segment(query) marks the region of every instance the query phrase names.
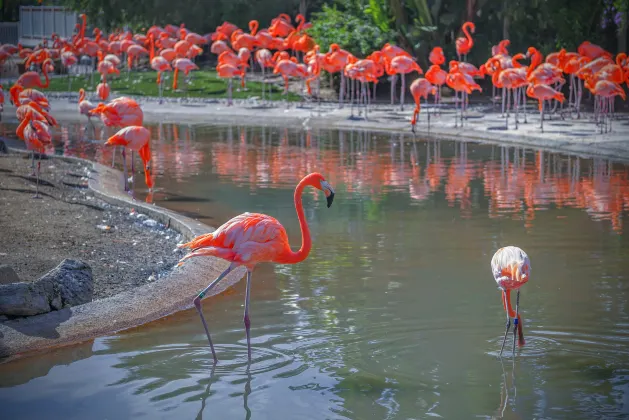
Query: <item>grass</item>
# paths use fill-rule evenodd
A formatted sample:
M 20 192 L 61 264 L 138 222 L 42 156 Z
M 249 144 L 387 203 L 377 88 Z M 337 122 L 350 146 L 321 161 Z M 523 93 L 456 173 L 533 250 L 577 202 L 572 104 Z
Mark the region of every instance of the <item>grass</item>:
M 191 80 L 190 84 L 186 84 L 184 75 L 180 72 L 178 91 L 172 91 L 172 73 L 166 73 L 163 83 L 163 97 L 168 98 L 184 98 L 188 97 L 209 98 L 227 98 L 228 80 L 219 78 L 216 72 L 211 70 L 191 71 L 190 76 Z M 156 83 L 157 73 L 153 71 L 132 71 L 128 80 L 126 71 L 121 71 L 121 75 L 108 79 L 112 93 L 127 95 L 148 96 L 158 96 L 158 87 Z M 256 96 L 262 98 L 262 83 L 246 80 L 246 90 L 240 89 L 240 79 L 234 79 L 232 97 L 236 99 L 245 99 Z M 90 79 L 83 76 L 72 76 L 71 91 L 77 91 L 82 87 L 88 92 L 94 92 L 99 79 L 101 75 L 94 73 L 94 85 L 90 88 Z M 68 92 L 68 80 L 66 76 L 52 78 L 47 91 Z M 284 100 L 285 96 L 281 94 L 283 89 L 267 83 L 265 87 L 265 98 L 268 98 L 268 92 L 271 87 L 273 100 Z M 302 97 L 289 91 L 288 101 L 300 101 Z

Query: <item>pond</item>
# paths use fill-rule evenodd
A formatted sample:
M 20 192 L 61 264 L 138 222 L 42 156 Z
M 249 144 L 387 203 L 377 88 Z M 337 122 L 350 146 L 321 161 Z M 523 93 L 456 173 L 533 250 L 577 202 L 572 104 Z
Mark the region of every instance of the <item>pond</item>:
M 313 237 L 313 248 L 308 260 L 297 265 L 262 265 L 254 272 L 251 299 L 253 362 L 248 369 L 243 321 L 244 281 L 218 297 L 203 302 L 220 362 L 215 368 L 197 312 L 189 310 L 122 333 L 0 365 L 0 402 L 4 418 L 118 419 L 123 418 L 367 419 L 476 418 L 626 418 L 629 413 L 629 243 L 625 222 L 629 214 L 629 168 L 619 163 L 529 149 L 447 141 L 427 141 L 403 135 L 273 127 L 151 125 L 156 192 L 147 198 L 143 177 L 136 174 L 136 196 L 217 226 L 243 211 L 265 212 L 284 224 L 295 249 L 301 240 L 293 202 L 293 189 L 304 174 L 320 171 L 337 191 L 333 207 L 327 209 L 323 194 L 307 191 L 303 201 Z M 510 348 L 503 359 L 498 358 L 506 317 L 488 264 L 496 249 L 511 244 L 522 247 L 532 260 L 532 278 L 523 288 L 520 303 L 527 342 L 512 359 Z M 56 139 L 58 152 L 111 163 L 111 150 L 102 151 L 96 141 L 85 140 L 84 126 L 68 124 Z M 91 138 L 103 136 L 99 127 Z

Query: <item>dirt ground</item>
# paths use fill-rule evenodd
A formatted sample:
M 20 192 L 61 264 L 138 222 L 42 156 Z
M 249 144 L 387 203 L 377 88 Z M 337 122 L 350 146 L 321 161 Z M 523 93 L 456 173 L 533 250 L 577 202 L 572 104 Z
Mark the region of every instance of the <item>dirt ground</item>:
M 94 300 L 104 298 L 153 281 L 171 269 L 184 253 L 175 249 L 180 237 L 176 231 L 133 211 L 110 205 L 96 197 L 87 187 L 90 166 L 82 163 L 68 162 L 53 158 L 41 161 L 40 199 L 33 198 L 35 190 L 35 177 L 31 175 L 31 165 L 29 156 L 20 154 L 4 154 L 0 151 L 0 264 L 9 264 L 23 281 L 34 281 L 56 266 L 65 258 L 79 259 L 91 265 L 94 278 Z

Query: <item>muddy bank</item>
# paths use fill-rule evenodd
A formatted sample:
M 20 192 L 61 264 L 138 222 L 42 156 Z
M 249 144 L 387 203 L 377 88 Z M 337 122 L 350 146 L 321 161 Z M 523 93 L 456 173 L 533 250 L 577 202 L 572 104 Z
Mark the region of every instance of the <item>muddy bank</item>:
M 35 281 L 65 258 L 79 259 L 90 265 L 94 276 L 94 299 L 105 298 L 144 284 L 152 282 L 169 271 L 183 254 L 175 250 L 180 234 L 164 225 L 141 214 L 105 202 L 88 189 L 88 180 L 91 175 L 91 163 L 71 162 L 58 159 L 46 159 L 41 161 L 40 199 L 34 199 L 35 179 L 31 174 L 31 162 L 26 154 L 0 154 L 0 230 L 2 238 L 0 242 L 0 264 L 7 264 L 14 269 L 22 281 Z
M 73 216 L 85 214 L 86 210 L 77 210 L 73 207 L 86 207 L 96 212 L 93 216 L 102 226 L 105 219 L 110 226 L 121 226 L 128 236 L 118 236 L 115 229 L 105 232 L 98 228 L 92 238 L 97 237 L 110 240 L 109 251 L 108 263 L 123 256 L 130 266 L 137 266 L 137 270 L 126 265 L 116 273 L 114 281 L 101 282 L 101 293 L 110 293 L 116 290 L 123 290 L 112 296 L 96 299 L 88 303 L 43 314 L 0 322 L 0 363 L 33 355 L 40 351 L 84 341 L 147 323 L 192 306 L 192 298 L 213 279 L 226 269 L 227 262 L 214 258 L 196 258 L 179 268 L 168 269 L 180 256 L 172 253 L 178 236 L 184 240 L 212 231 L 209 226 L 158 206 L 134 200 L 120 188 L 120 172 L 111 168 L 78 159 L 54 157 L 43 162 L 42 169 L 52 166 L 42 178 L 64 191 L 64 195 L 50 187 L 41 189 L 47 195 L 36 204 L 27 201 L 23 208 L 2 211 L 0 215 L 0 231 L 4 242 L 4 229 L 9 217 L 19 218 L 20 213 L 37 209 L 48 222 L 44 227 L 51 229 L 48 225 L 54 225 L 56 219 L 66 219 L 68 223 L 62 225 L 59 237 L 54 236 L 52 244 L 62 243 L 81 222 L 73 220 Z M 0 156 L 0 161 L 10 172 L 0 171 L 0 179 L 4 182 L 13 175 L 20 175 L 10 182 L 29 182 L 29 161 L 21 154 Z M 245 273 L 245 269 L 237 269 L 223 280 L 208 297 L 219 294 L 240 280 Z M 128 238 L 138 241 L 139 230 L 146 233 L 145 248 L 138 248 L 137 261 L 132 263 L 129 250 L 133 245 Z M 14 194 L 24 194 L 25 198 L 13 197 L 14 201 L 30 199 L 35 187 L 25 184 L 17 188 L 28 192 L 13 191 Z M 56 186 L 67 181 L 66 173 L 87 174 L 74 183 L 82 186 Z M 149 281 L 147 268 L 153 266 L 165 267 L 161 275 Z M 64 209 L 69 213 L 53 218 L 46 215 L 55 213 L 57 206 L 73 206 Z M 158 225 L 153 228 L 137 221 L 154 220 Z M 91 264 L 98 265 L 99 258 L 82 257 Z M 129 215 L 131 207 L 144 216 Z M 123 245 L 113 242 L 112 238 L 128 241 Z M 80 199 L 82 204 L 72 204 L 72 197 Z M 1 251 L 5 259 L 9 254 L 6 247 Z M 81 241 L 77 240 L 77 250 L 83 250 Z M 0 190 L 1 198 L 11 191 Z M 101 263 L 102 271 L 107 271 L 106 263 Z M 102 216 L 111 212 L 110 220 Z M 134 272 L 138 276 L 130 277 L 128 272 Z M 91 231 L 89 223 L 84 231 Z M 99 281 L 95 270 L 95 284 Z M 167 230 L 158 224 L 170 226 Z M 42 253 L 50 252 L 42 247 Z

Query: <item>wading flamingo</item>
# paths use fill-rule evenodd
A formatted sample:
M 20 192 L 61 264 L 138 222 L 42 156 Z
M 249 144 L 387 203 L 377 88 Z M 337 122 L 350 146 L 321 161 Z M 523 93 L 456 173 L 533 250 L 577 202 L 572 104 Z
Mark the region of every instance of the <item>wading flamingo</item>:
M 123 146 L 124 177 L 125 181 L 125 191 L 128 191 L 128 183 L 126 165 L 126 158 L 125 151 L 128 147 L 132 152 L 137 151 L 143 163 L 145 176 L 145 181 L 150 193 L 152 191 L 153 183 L 151 176 L 150 167 L 151 154 L 150 149 L 150 134 L 149 130 L 141 126 L 129 126 L 118 131 L 115 135 L 110 137 L 105 144 L 109 146 Z M 132 167 L 132 178 L 134 174 L 133 165 Z
M 247 267 L 247 278 L 244 317 L 248 350 L 248 357 L 251 361 L 250 327 L 249 308 L 252 272 L 258 263 L 267 262 L 282 264 L 296 264 L 306 259 L 310 253 L 312 242 L 302 203 L 302 193 L 307 185 L 323 191 L 326 197 L 328 209 L 332 204 L 335 191 L 320 173 L 311 173 L 303 178 L 296 187 L 294 194 L 294 201 L 302 235 L 302 244 L 300 249 L 296 252 L 291 249 L 285 229 L 276 219 L 263 214 L 251 213 L 245 213 L 235 217 L 224 224 L 213 232 L 196 237 L 190 242 L 179 245 L 180 248 L 188 248 L 192 251 L 182 258 L 179 265 L 183 264 L 189 258 L 199 256 L 213 256 L 221 258 L 231 263 L 227 269 L 222 273 L 194 298 L 193 303 L 199 314 L 206 333 L 215 364 L 218 361 L 211 338 L 210 333 L 201 308 L 201 301 L 206 294 L 231 271 L 241 265 Z
M 110 88 L 107 82 L 103 80 L 102 82 L 97 85 L 96 90 L 98 96 L 102 101 L 106 101 L 109 96 L 110 92 Z
M 88 123 L 93 125 L 91 118 L 90 111 L 96 108 L 96 105 L 86 99 L 86 95 L 85 91 L 82 87 L 79 91 L 79 103 L 78 105 L 79 113 L 86 116 L 88 120 Z M 87 131 L 87 126 L 86 129 Z
M 415 133 L 415 127 L 420 111 L 420 103 L 422 96 L 427 102 L 428 98 L 428 95 L 436 95 L 437 91 L 436 87 L 431 84 L 427 79 L 423 78 L 418 78 L 411 83 L 410 90 L 415 102 L 415 107 L 411 123 L 412 128 L 412 132 Z M 427 110 L 428 127 L 430 127 L 430 112 Z
M 504 308 L 507 314 L 507 319 L 506 328 L 500 354 L 502 356 L 507 337 L 511 324 L 511 317 L 514 321 L 513 356 L 515 356 L 516 333 L 518 336 L 518 345 L 522 347 L 525 343 L 522 326 L 521 318 L 519 312 L 519 301 L 520 293 L 519 288 L 525 284 L 529 280 L 531 268 L 529 257 L 522 249 L 514 246 L 508 246 L 500 249 L 495 253 L 491 261 L 491 267 L 494 278 L 502 292 L 502 299 Z M 512 309 L 510 297 L 511 290 L 517 290 L 516 303 L 515 311 Z
M 46 81 L 42 82 L 38 73 L 34 71 L 30 71 L 26 72 L 19 77 L 16 84 L 23 86 L 25 88 L 32 88 L 36 87 L 43 88 L 47 88 L 49 85 L 49 77 L 48 72 L 53 71 L 54 67 L 52 59 L 48 58 L 42 64 L 42 72 Z
M 143 123 L 143 112 L 138 103 L 133 99 L 126 97 L 119 97 L 106 104 L 102 103 L 98 104 L 94 109 L 89 111 L 88 115 L 92 116 L 96 115 L 100 115 L 101 120 L 106 127 L 116 127 L 121 128 L 132 126 L 141 126 Z M 115 148 L 112 157 L 112 168 L 115 164 Z M 133 169 L 133 150 L 131 156 L 132 162 Z

